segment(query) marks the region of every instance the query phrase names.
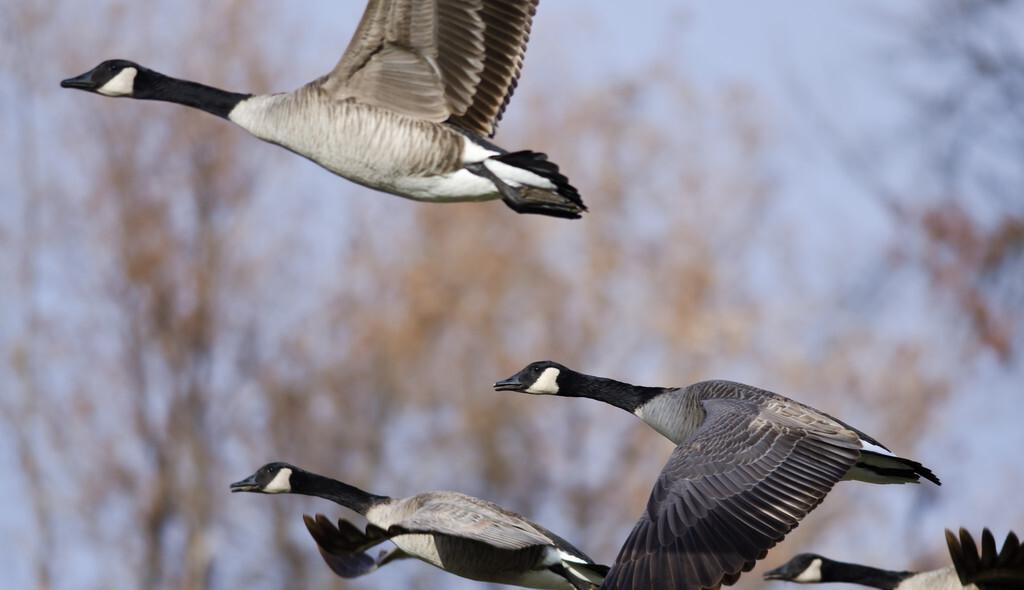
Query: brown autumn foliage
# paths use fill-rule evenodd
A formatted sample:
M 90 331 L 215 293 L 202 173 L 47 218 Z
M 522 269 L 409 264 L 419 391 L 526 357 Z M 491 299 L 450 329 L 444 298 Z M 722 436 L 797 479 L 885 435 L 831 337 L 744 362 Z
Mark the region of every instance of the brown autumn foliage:
M 1020 312 L 1024 298 L 1020 277 L 1024 275 L 1024 200 L 1020 195 L 1024 174 L 1019 164 L 1024 140 L 1024 124 L 1019 107 L 1024 91 L 1024 48 L 1019 41 L 1020 6 L 1011 2 L 972 2 L 965 0 L 943 0 L 915 17 L 907 51 L 910 66 L 925 63 L 947 75 L 942 84 L 922 82 L 909 93 L 917 120 L 913 124 L 923 132 L 912 141 L 910 148 L 920 153 L 928 179 L 918 179 L 914 204 L 892 207 L 917 239 L 901 245 L 896 255 L 927 272 L 935 289 L 944 294 L 965 321 L 972 335 L 965 348 L 970 356 L 990 351 L 1011 365 L 1018 356 L 1024 315 Z
M 268 90 L 288 60 L 257 53 L 247 33 L 280 7 L 230 1 L 198 20 L 199 2 L 182 3 L 178 17 L 124 1 L 89 7 L 53 1 L 5 6 L 4 70 L 25 92 L 3 98 L 20 127 L 9 131 L 16 211 L 5 213 L 0 238 L 10 253 L 11 282 L 2 294 L 16 319 L 0 344 L 10 373 L 0 411 L 15 450 L 29 542 L 18 549 L 36 588 L 451 587 L 453 579 L 418 564 L 396 565 L 352 584 L 337 580 L 323 567 L 298 518 L 302 511 L 339 512 L 331 506 L 296 498 L 230 497 L 226 485 L 270 459 L 288 460 L 382 493 L 400 495 L 447 487 L 486 497 L 541 520 L 601 560 L 610 561 L 641 508 L 670 446 L 611 407 L 494 393 L 489 385 L 532 360 L 548 358 L 637 382 L 681 384 L 748 366 L 750 379 L 841 415 L 909 453 L 947 391 L 945 377 L 926 368 L 927 343 L 891 341 L 864 322 L 819 344 L 806 341 L 821 328 L 800 315 L 813 301 L 783 301 L 748 278 L 753 255 L 784 240 L 786 231 L 761 223 L 779 188 L 764 154 L 773 140 L 754 93 L 740 86 L 704 94 L 668 64 L 653 64 L 599 89 L 583 82 L 556 95 L 521 92 L 511 110 L 527 113 L 501 129 L 501 142 L 545 149 L 578 183 L 592 211 L 582 223 L 516 216 L 497 203 L 430 207 L 368 193 L 202 114 L 175 107 L 57 93 L 56 80 L 122 50 L 159 69 L 233 87 Z M 850 519 L 844 508 L 871 505 L 842 489 L 786 542 L 795 547 Z M 859 407 L 883 400 L 891 412 L 872 416 Z M 782 258 L 770 261 L 780 284 L 787 279 Z M 673 122 L 657 116 L 659 105 L 673 105 Z M 753 573 L 738 588 L 759 586 Z M 920 416 L 909 428 L 899 416 Z

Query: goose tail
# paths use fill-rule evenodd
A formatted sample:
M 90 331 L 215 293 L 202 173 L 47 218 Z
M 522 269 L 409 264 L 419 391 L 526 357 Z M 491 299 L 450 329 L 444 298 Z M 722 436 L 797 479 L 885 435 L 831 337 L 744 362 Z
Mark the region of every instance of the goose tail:
M 932 482 L 937 485 L 941 485 L 940 479 L 927 467 L 916 461 L 894 455 L 889 453 L 863 450 L 858 461 L 844 479 L 849 479 L 879 484 L 892 484 L 919 483 L 922 478 Z
M 494 155 L 482 161 L 466 166 L 471 172 L 487 178 L 494 183 L 506 204 L 518 213 L 538 214 L 562 218 L 575 219 L 587 210 L 578 191 L 560 171 L 558 165 L 550 161 L 544 153 L 525 150 Z

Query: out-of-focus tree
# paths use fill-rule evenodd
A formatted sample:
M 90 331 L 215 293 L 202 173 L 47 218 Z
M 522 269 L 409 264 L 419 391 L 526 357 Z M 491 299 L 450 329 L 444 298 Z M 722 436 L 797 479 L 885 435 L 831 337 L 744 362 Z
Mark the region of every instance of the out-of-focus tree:
M 911 127 L 915 130 L 901 146 L 912 151 L 919 166 L 912 178 L 913 188 L 889 192 L 891 208 L 909 230 L 895 253 L 902 262 L 923 267 L 936 290 L 945 293 L 957 313 L 967 321 L 969 352 L 992 351 L 1006 363 L 1017 357 L 1024 330 L 1024 166 L 1024 45 L 1019 31 L 1024 20 L 1024 6 L 1016 2 L 994 1 L 945 0 L 924 6 L 909 22 L 911 33 L 903 54 L 909 58 L 903 65 L 927 70 L 927 78 L 908 76 L 908 97 L 914 113 Z M 895 198 L 902 194 L 912 198 Z
M 865 323 L 853 328 L 838 320 L 822 330 L 839 336 L 822 371 L 805 371 L 802 362 L 793 378 L 808 385 L 831 373 L 836 391 L 852 392 L 851 405 L 872 409 L 887 442 L 904 449 L 928 434 L 942 424 L 964 424 L 948 416 L 975 398 L 992 414 L 1020 413 L 1020 406 L 998 405 L 986 383 L 1014 380 L 1020 366 L 1024 295 L 1024 159 L 1024 44 L 1018 30 L 1024 21 L 1024 3 L 996 1 L 943 0 L 883 8 L 886 21 L 866 19 L 886 29 L 893 36 L 875 73 L 879 93 L 892 95 L 906 116 L 895 128 L 884 125 L 859 129 L 853 142 L 830 136 L 844 166 L 891 216 L 894 232 L 883 261 L 857 285 L 871 284 L 871 302 L 851 311 L 845 304 L 863 294 L 834 293 L 837 316 Z M 822 516 L 832 525 L 846 519 L 845 535 L 874 534 L 902 538 L 906 566 L 924 568 L 948 565 L 939 528 L 918 536 L 928 510 L 942 514 L 941 526 L 955 527 L 978 518 L 981 499 L 1010 497 L 1016 475 L 993 474 L 980 464 L 958 473 L 938 470 L 948 485 L 941 489 L 923 487 L 914 493 L 915 502 L 899 528 L 875 515 L 858 521 L 849 514 L 870 514 L 866 497 L 848 495 L 843 487 L 812 516 L 816 524 Z M 899 327 L 891 329 L 885 354 L 876 351 L 879 317 L 894 319 L 900 306 L 920 321 L 905 337 Z M 827 526 L 799 528 L 785 545 L 814 549 L 810 539 L 831 537 Z M 986 526 L 1012 527 L 1024 512 L 1012 507 Z M 884 558 L 884 545 L 858 548 L 861 561 Z M 975 485 L 962 486 L 965 478 L 994 478 L 993 489 L 984 493 Z M 984 440 L 1003 445 L 998 432 L 987 431 Z M 1002 450 L 993 447 L 987 454 L 998 456 Z M 838 120 L 824 127 L 839 129 Z
M 5 400 L 5 416 L 18 445 L 39 534 L 34 553 L 39 588 L 93 586 L 206 588 L 213 573 L 213 543 L 210 538 L 218 502 L 209 490 L 222 488 L 215 396 L 232 382 L 216 384 L 217 350 L 223 331 L 226 284 L 238 286 L 244 267 L 224 251 L 239 212 L 248 200 L 259 171 L 236 146 L 241 138 L 196 117 L 169 108 L 155 124 L 143 109 L 130 113 L 114 108 L 53 117 L 55 76 L 86 64 L 61 38 L 73 33 L 99 55 L 119 52 L 153 25 L 138 26 L 150 18 L 166 34 L 161 59 L 168 68 L 188 68 L 213 78 L 261 86 L 261 74 L 252 66 L 244 73 L 216 59 L 197 69 L 187 49 L 201 35 L 208 51 L 226 55 L 238 49 L 238 27 L 226 26 L 214 36 L 187 25 L 183 14 L 153 14 L 151 8 L 116 2 L 90 9 L 102 15 L 103 29 L 74 28 L 86 8 L 67 3 L 6 5 L 8 62 L 3 73 L 19 91 L 10 97 L 12 117 L 19 122 L 8 149 L 11 167 L 20 178 L 13 197 L 26 222 L 5 218 L 17 249 L 20 280 L 12 299 L 25 314 L 19 337 L 4 341 L 21 389 Z M 211 11 L 210 17 L 241 26 L 256 6 L 234 2 Z M 70 567 L 73 552 L 87 565 Z

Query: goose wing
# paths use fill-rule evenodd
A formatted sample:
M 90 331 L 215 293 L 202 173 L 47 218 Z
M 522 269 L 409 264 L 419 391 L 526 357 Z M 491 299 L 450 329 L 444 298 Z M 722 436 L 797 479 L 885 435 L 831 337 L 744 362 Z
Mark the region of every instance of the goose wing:
M 381 530 L 372 528 L 365 532 L 346 519 L 339 519 L 336 525 L 320 513 L 314 517 L 303 515 L 305 525 L 317 544 L 318 549 L 325 562 L 338 576 L 348 579 L 363 576 L 396 559 L 409 557 L 399 549 L 383 551 L 375 558 L 367 552 L 372 547 L 387 540 L 387 536 Z
M 963 527 L 959 531 L 959 538 L 947 529 L 945 533 L 950 555 L 961 583 L 966 587 L 970 584 L 974 584 L 981 590 L 1006 590 L 1024 587 L 1024 547 L 1013 532 L 1008 533 L 1001 550 L 997 550 L 995 540 L 989 529 L 983 529 L 982 542 L 980 551 L 971 535 Z
M 330 94 L 339 99 L 354 99 L 432 122 L 448 121 L 482 136 L 492 136 L 514 89 L 521 70 L 532 21 L 539 0 L 370 0 L 351 42 L 333 71 L 317 82 Z
M 388 528 L 388 536 L 407 534 L 439 534 L 486 543 L 498 549 L 517 550 L 543 545 L 557 544 L 531 523 L 520 516 L 478 499 L 452 493 L 434 497 L 424 501 L 415 512 Z
M 673 588 L 698 590 L 734 583 L 742 571 L 747 571 L 808 514 L 855 463 L 860 453 L 857 435 L 808 408 L 780 399 L 709 399 L 702 402 L 707 416 L 699 428 L 673 452 L 654 486 L 645 511 L 626 540 L 602 588 L 621 589 Z

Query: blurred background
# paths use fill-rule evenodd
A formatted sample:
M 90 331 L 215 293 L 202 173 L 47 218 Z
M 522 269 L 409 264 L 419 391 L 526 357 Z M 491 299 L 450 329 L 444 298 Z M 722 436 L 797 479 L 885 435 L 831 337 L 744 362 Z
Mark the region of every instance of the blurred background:
M 652 386 L 726 377 L 768 388 L 837 415 L 934 469 L 945 485 L 889 487 L 844 483 L 736 587 L 767 588 L 759 574 L 803 550 L 894 569 L 946 566 L 943 527 L 1023 532 L 1024 439 L 1024 3 L 1006 1 L 738 2 L 545 0 L 540 7 L 523 78 L 496 139 L 502 146 L 547 151 L 579 187 L 592 212 L 576 223 L 514 214 L 501 204 L 424 205 L 372 193 L 200 112 L 165 104 L 117 101 L 59 89 L 58 82 L 113 57 L 131 58 L 160 71 L 236 90 L 287 91 L 331 70 L 362 13 L 363 1 L 81 2 L 39 0 L 0 3 L 0 367 L 0 568 L 10 589 L 476 588 L 418 562 L 400 562 L 351 584 L 330 575 L 301 524 L 302 512 L 341 515 L 334 505 L 305 497 L 230 496 L 227 485 L 272 459 L 286 460 L 390 496 L 450 488 L 497 501 L 558 531 L 600 561 L 612 562 L 672 446 L 637 420 L 596 402 L 495 393 L 490 385 L 535 360 L 551 358 L 588 372 Z

